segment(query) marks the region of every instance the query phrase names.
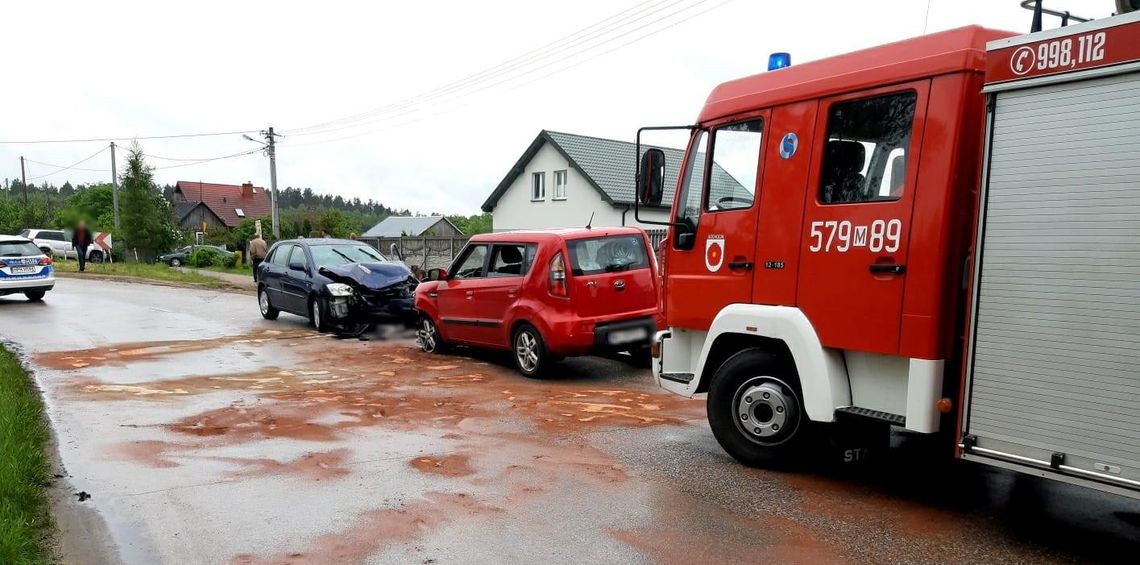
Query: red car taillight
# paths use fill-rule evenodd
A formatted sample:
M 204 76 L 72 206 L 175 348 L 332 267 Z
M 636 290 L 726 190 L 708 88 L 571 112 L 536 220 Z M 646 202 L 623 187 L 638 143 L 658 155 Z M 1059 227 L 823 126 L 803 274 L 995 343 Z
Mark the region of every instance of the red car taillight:
M 549 285 L 550 293 L 555 296 L 568 297 L 568 288 L 565 267 L 562 253 L 559 251 L 551 261 L 550 266 L 550 276 Z
M 44 266 L 49 266 L 53 264 L 53 261 L 51 257 L 44 257 L 39 260 L 39 265 Z

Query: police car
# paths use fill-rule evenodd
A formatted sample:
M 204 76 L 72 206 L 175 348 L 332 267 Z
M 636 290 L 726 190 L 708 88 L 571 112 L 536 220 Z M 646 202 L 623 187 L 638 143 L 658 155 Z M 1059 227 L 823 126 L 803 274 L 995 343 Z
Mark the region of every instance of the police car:
M 46 255 L 31 241 L 23 237 L 0 235 L 0 296 L 22 292 L 31 301 L 41 301 L 46 293 L 54 287 L 55 281 L 52 259 Z

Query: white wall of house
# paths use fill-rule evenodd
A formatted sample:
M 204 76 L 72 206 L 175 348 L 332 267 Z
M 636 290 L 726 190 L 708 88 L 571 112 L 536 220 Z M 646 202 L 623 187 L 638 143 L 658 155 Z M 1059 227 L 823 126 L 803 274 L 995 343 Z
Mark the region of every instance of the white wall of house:
M 605 202 L 600 195 L 577 170 L 570 167 L 569 163 L 551 144 L 545 143 L 499 200 L 492 212 L 494 231 L 502 231 L 585 226 L 594 212 L 593 225 L 598 227 L 621 226 L 623 206 L 619 208 Z M 545 173 L 545 196 L 539 200 L 532 200 L 532 189 L 533 175 L 537 172 Z M 567 178 L 566 199 L 555 199 L 555 171 L 566 171 Z M 643 211 L 641 217 L 661 221 L 667 220 L 668 211 Z M 625 217 L 625 225 L 639 225 L 634 219 L 632 207 Z M 643 225 L 648 229 L 661 226 Z

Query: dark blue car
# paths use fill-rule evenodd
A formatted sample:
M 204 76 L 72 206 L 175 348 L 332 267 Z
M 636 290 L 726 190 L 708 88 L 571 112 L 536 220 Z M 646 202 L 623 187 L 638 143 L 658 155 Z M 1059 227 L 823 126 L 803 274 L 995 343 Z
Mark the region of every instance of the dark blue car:
M 257 271 L 259 305 L 263 317 L 270 320 L 276 319 L 281 311 L 307 317 L 317 330 L 359 334 L 377 324 L 398 324 L 408 326 L 414 325 L 419 315 L 414 307 L 414 290 L 418 282 L 406 265 L 401 262 L 390 261 L 372 247 L 358 241 L 322 238 L 287 240 L 274 244 Z

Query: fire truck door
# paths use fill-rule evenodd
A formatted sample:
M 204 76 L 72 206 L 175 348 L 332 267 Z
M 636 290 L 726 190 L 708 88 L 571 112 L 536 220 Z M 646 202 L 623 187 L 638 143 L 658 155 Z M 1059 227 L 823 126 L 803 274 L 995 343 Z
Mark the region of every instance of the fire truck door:
M 674 228 L 670 254 L 666 312 L 669 326 L 706 330 L 718 312 L 729 303 L 750 303 L 756 265 L 754 240 L 757 222 L 758 180 L 761 176 L 763 147 L 766 142 L 768 111 L 761 111 L 697 133 L 683 174 L 675 220 L 688 226 L 688 230 Z
M 825 133 L 816 137 L 802 230 L 798 304 L 812 323 L 824 346 L 888 354 L 897 353 L 909 246 L 909 236 L 927 100 L 928 80 L 904 85 L 868 91 L 821 101 L 816 130 Z

